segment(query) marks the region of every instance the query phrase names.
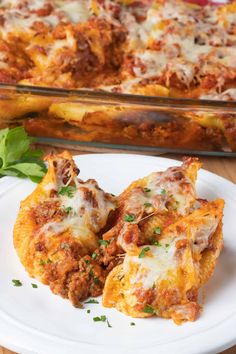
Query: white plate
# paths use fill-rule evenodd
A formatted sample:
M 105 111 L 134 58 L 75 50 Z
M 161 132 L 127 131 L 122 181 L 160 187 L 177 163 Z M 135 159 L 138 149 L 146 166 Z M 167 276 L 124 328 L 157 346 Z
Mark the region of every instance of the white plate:
M 197 188 L 199 196 L 211 199 L 222 197 L 226 200 L 224 223 L 224 229 L 225 247 L 220 257 L 216 271 L 205 291 L 205 304 L 203 313 L 196 322 L 176 326 L 172 321 L 159 318 L 143 319 L 132 319 L 113 309 L 106 309 L 99 305 L 93 304 L 87 305 L 85 310 L 76 309 L 66 300 L 52 294 L 47 286 L 42 285 L 36 281 L 29 278 L 17 257 L 12 242 L 12 231 L 21 200 L 25 198 L 36 186 L 28 180 L 23 180 L 7 177 L 0 180 L 0 325 L 0 344 L 21 353 L 64 354 L 80 353 L 85 354 L 107 353 L 144 354 L 159 354 L 163 353 L 174 354 L 216 353 L 236 343 L 236 205 L 236 188 L 234 184 L 209 172 L 202 170 L 199 174 Z M 159 157 L 152 157 L 133 155 L 100 154 L 79 156 L 75 158 L 81 172 L 80 177 L 84 179 L 94 177 L 105 190 L 117 194 L 121 192 L 132 180 L 142 177 L 155 170 L 163 170 L 170 166 L 181 164 L 177 161 Z M 106 323 L 93 321 L 93 316 L 106 315 L 113 328 L 108 328 Z M 23 287 L 14 287 L 11 279 L 20 279 L 23 283 Z M 31 282 L 39 284 L 37 289 L 32 289 Z M 130 322 L 135 322 L 136 326 L 130 326 Z M 91 314 L 87 313 L 86 309 L 91 309 Z

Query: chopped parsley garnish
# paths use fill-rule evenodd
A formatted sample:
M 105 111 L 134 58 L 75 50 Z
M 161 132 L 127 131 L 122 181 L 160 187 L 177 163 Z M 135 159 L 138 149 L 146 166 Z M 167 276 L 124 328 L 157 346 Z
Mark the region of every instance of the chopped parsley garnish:
M 135 219 L 136 218 L 132 215 L 128 214 L 124 216 L 124 221 L 129 222 L 133 222 Z
M 161 228 L 159 227 L 155 227 L 154 229 L 154 233 L 160 235 L 161 233 Z
M 105 315 L 103 315 L 99 317 L 99 316 L 94 317 L 93 320 L 95 322 L 105 322 L 107 319 Z
M 96 259 L 98 255 L 97 254 L 96 252 L 93 252 L 92 257 L 91 255 L 92 259 Z
M 96 285 L 100 285 L 100 281 L 98 277 L 95 276 L 93 270 L 91 269 L 90 268 L 89 275 L 90 276 L 92 277 L 94 282 Z
M 108 322 L 108 318 L 107 321 L 106 321 L 109 328 L 113 328 L 112 327 L 109 321 Z
M 166 194 L 166 190 L 165 189 L 161 189 L 160 194 L 162 195 Z
M 171 244 L 165 244 L 165 246 L 167 249 L 170 245 Z
M 145 313 L 153 314 L 154 312 L 154 308 L 150 305 L 146 304 L 143 310 L 144 314 Z
M 22 282 L 20 280 L 14 279 L 13 278 L 12 282 L 14 286 L 18 287 L 22 286 Z
M 107 246 L 108 246 L 110 242 L 106 240 L 100 240 L 98 241 L 100 245 Z
M 89 276 L 94 277 L 94 273 L 91 269 L 89 272 Z
M 38 288 L 38 285 L 33 283 L 31 283 L 32 288 Z
M 101 318 L 97 316 L 98 317 L 94 317 L 93 320 L 94 322 L 98 322 L 101 321 Z
M 150 189 L 146 187 L 144 188 L 144 192 L 149 193 L 147 192 L 151 192 L 151 189 Z
M 148 252 L 150 249 L 150 247 L 146 246 L 148 247 L 144 247 L 140 253 L 138 257 L 138 258 L 142 258 L 145 257 L 147 251 Z
M 144 205 L 146 207 L 152 207 L 152 203 L 148 202 L 145 202 Z
M 70 207 L 66 207 L 65 210 L 68 215 L 72 210 L 72 207 L 68 206 Z
M 64 195 L 70 198 L 73 198 L 74 194 L 76 190 L 76 187 L 74 186 L 67 185 L 69 186 L 64 186 L 59 189 L 58 193 L 59 195 L 63 195 L 64 197 Z
M 100 281 L 98 277 L 94 277 L 94 282 L 96 285 L 100 285 Z
M 133 322 L 130 323 L 131 326 L 135 326 L 135 323 Z
M 153 282 L 152 289 L 155 289 L 156 288 L 156 284 L 154 283 Z
M 151 244 L 157 246 L 157 247 L 161 247 L 162 246 L 160 242 L 157 240 L 152 240 Z
M 52 262 L 49 258 L 45 261 L 41 259 L 40 260 L 39 264 L 43 266 L 43 265 L 47 264 L 52 263 Z
M 66 250 L 70 249 L 70 244 L 66 243 L 62 243 L 60 246 L 60 248 Z
M 88 259 L 84 260 L 86 264 L 90 264 L 90 260 L 86 260 Z
M 90 313 L 91 312 L 89 308 L 87 311 L 87 313 Z
M 87 301 L 86 300 L 85 304 L 99 304 L 99 302 L 98 301 L 94 299 L 91 299 Z

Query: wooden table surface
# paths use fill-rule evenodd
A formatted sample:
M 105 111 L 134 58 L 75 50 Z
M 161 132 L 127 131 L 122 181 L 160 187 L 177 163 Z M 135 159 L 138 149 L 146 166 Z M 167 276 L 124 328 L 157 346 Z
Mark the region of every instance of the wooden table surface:
M 200 158 L 203 163 L 203 168 L 210 171 L 215 173 L 235 183 L 236 185 L 236 158 L 210 157 L 200 157 Z M 61 151 L 64 149 L 60 148 L 45 147 L 47 146 L 43 147 L 43 148 L 45 152 L 54 151 Z M 228 354 L 236 354 L 236 346 L 233 347 L 221 353 Z M 14 354 L 13 352 L 0 346 L 0 354 Z M 181 155 L 166 154 L 162 155 L 165 157 L 177 159 L 181 159 Z M 75 154 L 81 154 L 84 152 L 79 152 L 74 150 L 70 150 Z M 47 354 L 51 354 L 49 353 L 44 353 Z M 14 337 L 13 339 L 13 343 L 14 341 Z

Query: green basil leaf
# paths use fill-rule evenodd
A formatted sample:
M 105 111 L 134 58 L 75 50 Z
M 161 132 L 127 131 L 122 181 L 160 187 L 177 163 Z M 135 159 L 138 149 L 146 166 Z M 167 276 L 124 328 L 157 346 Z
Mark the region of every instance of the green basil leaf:
M 32 150 L 30 149 L 24 153 L 22 157 L 23 158 L 29 158 L 27 157 L 34 158 L 41 158 L 43 155 L 43 151 L 41 150 Z
M 35 176 L 29 176 L 30 180 L 35 183 L 37 184 L 41 182 L 42 178 L 43 177 Z
M 19 159 L 25 153 L 26 153 L 29 148 L 31 140 L 28 137 L 23 127 L 17 127 L 7 131 L 2 138 L 0 146 L 0 157 L 2 158 L 4 167 L 14 162 Z
M 32 176 L 43 177 L 45 173 L 44 172 L 41 166 L 35 163 L 30 163 L 24 162 L 26 163 L 20 163 L 14 164 L 5 169 L 8 170 L 8 169 L 12 170 L 16 170 L 25 175 L 26 176 Z

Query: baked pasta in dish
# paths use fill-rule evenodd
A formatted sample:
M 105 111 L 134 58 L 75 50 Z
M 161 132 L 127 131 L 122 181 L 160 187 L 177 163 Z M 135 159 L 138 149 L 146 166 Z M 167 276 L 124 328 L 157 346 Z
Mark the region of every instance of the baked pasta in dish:
M 118 92 L 148 95 L 183 97 L 201 97 L 214 98 L 217 93 L 227 99 L 235 99 L 235 53 L 236 33 L 235 29 L 236 9 L 235 0 L 230 4 L 201 6 L 187 3 L 180 0 L 140 0 L 136 1 L 114 0 L 54 0 L 33 0 L 17 1 L 3 0 L 0 7 L 0 53 L 0 81 L 8 83 L 21 83 L 68 88 L 91 87 Z M 222 93 L 227 90 L 227 94 Z
M 200 6 L 180 0 L 140 0 L 136 1 L 116 0 L 23 0 L 3 0 L 0 5 L 0 83 L 22 84 L 70 89 L 84 88 L 103 91 L 153 96 L 218 100 L 236 100 L 236 68 L 235 64 L 236 44 L 236 1 L 227 4 Z M 62 102 L 54 98 L 24 96 L 0 101 L 0 126 L 23 124 L 30 135 L 79 141 L 117 144 L 211 151 L 236 151 L 236 120 L 234 114 L 223 113 L 209 114 L 202 110 L 192 112 L 169 110 L 166 114 L 161 110 L 132 109 L 128 106 L 94 105 L 89 106 L 71 102 Z
M 47 174 L 32 194 L 22 202 L 14 229 L 14 245 L 22 263 L 30 275 L 49 285 L 53 293 L 69 299 L 75 307 L 81 307 L 84 300 L 91 296 L 103 295 L 103 306 L 114 307 L 132 317 L 149 317 L 155 315 L 166 318 L 172 318 L 177 325 L 185 321 L 194 321 L 200 313 L 202 307 L 198 302 L 199 289 L 207 282 L 213 273 L 218 258 L 223 245 L 222 224 L 224 201 L 220 199 L 211 202 L 197 198 L 195 187 L 197 172 L 201 165 L 197 158 L 186 158 L 181 167 L 172 167 L 163 172 L 154 172 L 143 178 L 134 182 L 117 197 L 111 196 L 100 189 L 94 180 L 82 181 L 76 177 L 78 171 L 70 155 L 66 153 L 48 157 L 49 169 Z

